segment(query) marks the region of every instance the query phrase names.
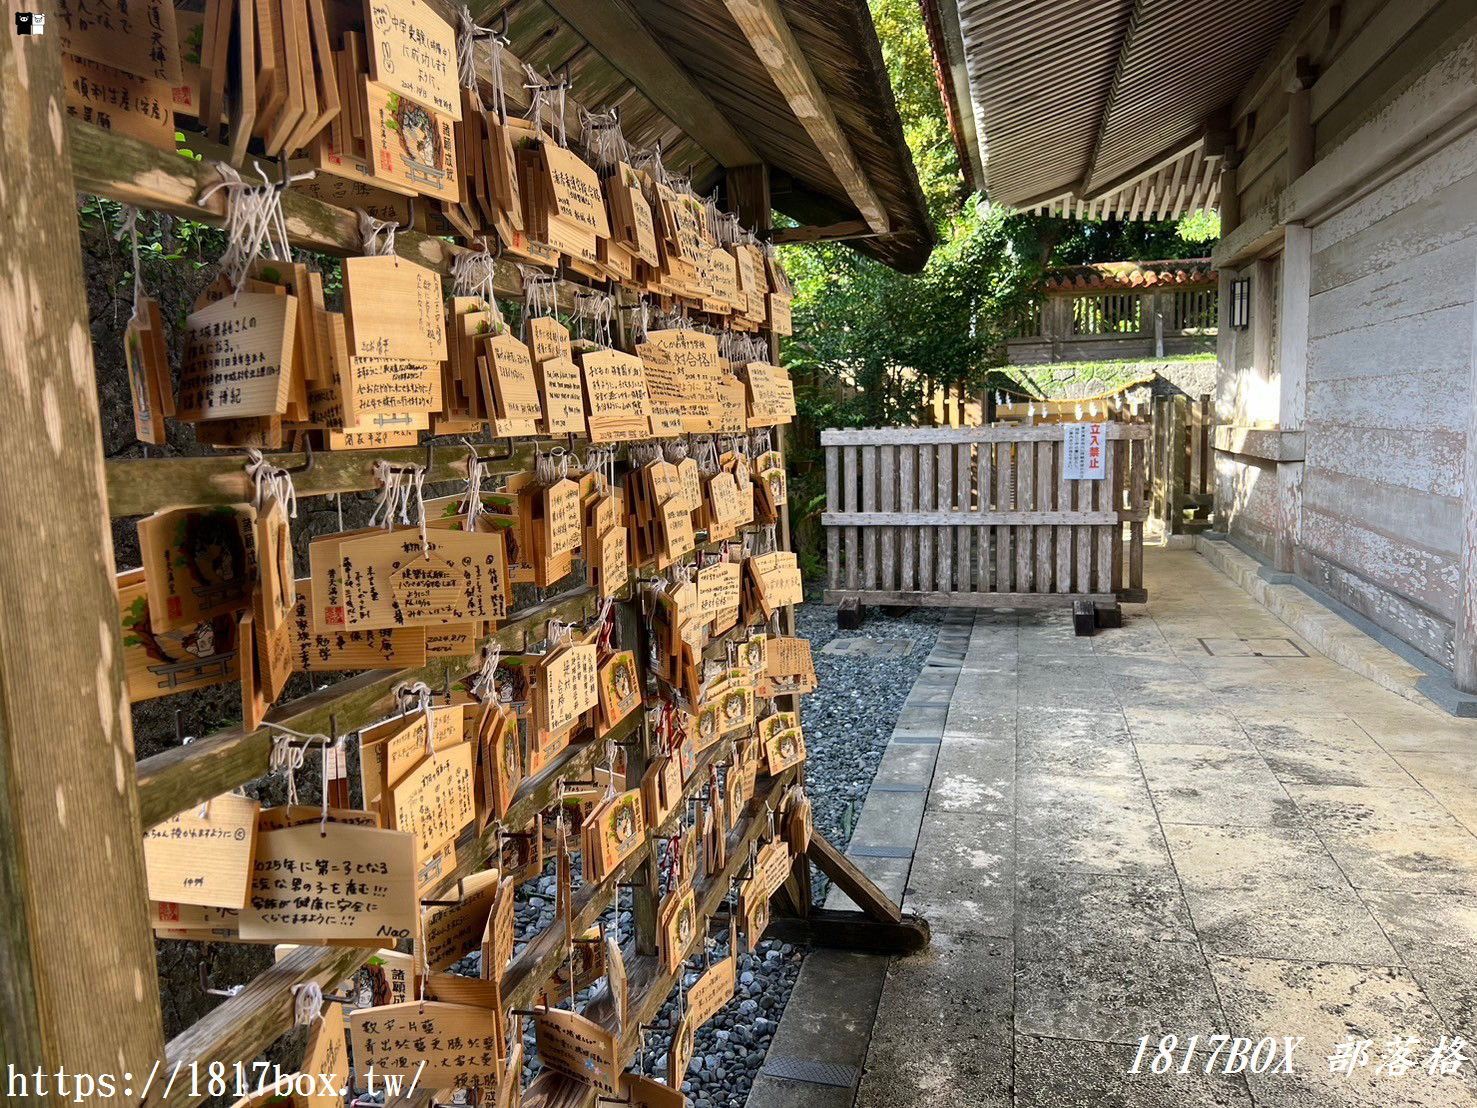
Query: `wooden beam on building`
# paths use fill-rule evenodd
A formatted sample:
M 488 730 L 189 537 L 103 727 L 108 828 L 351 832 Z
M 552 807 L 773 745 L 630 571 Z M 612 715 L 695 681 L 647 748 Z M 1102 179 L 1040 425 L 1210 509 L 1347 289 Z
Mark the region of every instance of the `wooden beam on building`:
M 113 551 L 105 498 L 98 403 L 65 115 L 65 98 L 58 37 L 6 34 L 0 48 L 0 263 L 8 291 L 0 300 L 0 401 L 6 414 L 6 478 L 0 482 L 0 649 L 0 1011 L 0 1056 L 8 1065 L 8 1103 L 61 1104 L 54 1079 L 37 1092 L 34 1073 L 98 1075 L 135 1073 L 140 1084 L 164 1051 L 134 773 L 135 755 L 113 576 Z
M 872 230 L 864 220 L 842 222 L 827 226 L 805 226 L 778 229 L 771 234 L 770 241 L 776 244 L 791 244 L 814 243 L 876 237 L 878 233 Z
M 850 200 L 873 231 L 883 235 L 891 230 L 890 216 L 876 195 L 832 109 L 829 98 L 811 68 L 776 0 L 724 0 L 725 5 L 796 116 L 828 163 Z
M 759 155 L 680 63 L 663 48 L 639 14 L 624 0 L 546 0 L 547 4 L 628 80 L 661 112 L 724 167 L 759 163 Z

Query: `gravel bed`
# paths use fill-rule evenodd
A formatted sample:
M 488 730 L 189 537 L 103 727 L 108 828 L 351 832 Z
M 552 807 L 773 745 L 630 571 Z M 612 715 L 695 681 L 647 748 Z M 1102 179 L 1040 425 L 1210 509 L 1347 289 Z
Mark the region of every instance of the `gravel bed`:
M 940 609 L 913 609 L 903 616 L 889 617 L 873 606 L 861 631 L 838 631 L 835 608 L 820 604 L 816 598 L 797 608 L 797 634 L 811 640 L 819 688 L 802 699 L 802 720 L 807 752 L 807 792 L 813 804 L 814 827 L 841 850 L 845 849 L 900 712 L 934 645 L 945 612 Z M 877 639 L 905 638 L 915 640 L 912 652 L 905 657 L 893 659 L 824 654 L 823 647 L 834 639 L 859 636 Z M 815 902 L 823 902 L 830 882 L 813 867 Z
M 807 751 L 806 778 L 816 829 L 843 850 L 902 707 L 935 642 L 943 612 L 919 608 L 899 617 L 890 617 L 873 608 L 861 632 L 837 630 L 835 609 L 818 603 L 818 597 L 797 608 L 797 634 L 811 640 L 819 688 L 801 700 Z M 761 941 L 755 949 L 738 955 L 735 998 L 695 1033 L 693 1059 L 681 1086 L 694 1108 L 742 1108 L 795 985 L 806 950 L 787 943 Z M 678 1022 L 679 992 L 695 983 L 700 973 L 691 971 L 647 1030 L 638 1069 L 665 1081 L 671 1035 Z M 554 882 L 551 864 L 545 875 L 520 887 L 516 916 L 518 946 L 554 921 Z M 823 647 L 836 638 L 857 635 L 878 639 L 914 639 L 913 651 L 901 659 L 824 654 Z M 624 942 L 631 930 L 630 895 L 622 894 L 619 914 L 607 911 L 607 926 L 616 925 Z M 531 1081 L 538 1071 L 531 1024 L 526 1039 L 525 1081 Z M 453 972 L 478 975 L 480 956 L 475 953 L 453 967 Z M 813 868 L 816 903 L 823 902 L 829 882 Z M 727 956 L 726 935 L 710 949 L 714 960 Z M 589 997 L 589 990 L 577 997 L 581 1006 Z

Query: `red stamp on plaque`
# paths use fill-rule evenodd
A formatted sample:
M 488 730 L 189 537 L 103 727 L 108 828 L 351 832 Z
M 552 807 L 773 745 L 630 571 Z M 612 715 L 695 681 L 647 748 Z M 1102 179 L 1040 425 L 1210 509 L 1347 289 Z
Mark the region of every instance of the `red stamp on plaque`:
M 345 610 L 343 607 L 330 607 L 325 610 L 325 624 L 332 626 L 342 626 L 346 623 Z

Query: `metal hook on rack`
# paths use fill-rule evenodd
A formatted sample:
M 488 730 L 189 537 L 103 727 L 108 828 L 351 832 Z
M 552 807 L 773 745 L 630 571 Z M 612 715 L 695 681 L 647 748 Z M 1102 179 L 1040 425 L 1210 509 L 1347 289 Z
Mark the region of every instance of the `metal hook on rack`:
M 206 962 L 202 961 L 199 965 L 199 984 L 202 991 L 206 995 L 229 998 L 235 996 L 241 992 L 244 986 L 240 985 L 233 986 L 223 989 L 216 988 L 211 985 L 209 971 Z
M 490 419 L 487 426 L 486 442 L 490 445 L 495 445 L 500 441 L 506 444 L 506 452 L 492 453 L 480 456 L 482 462 L 497 462 L 510 460 L 516 455 L 515 438 L 494 436 Z
M 314 468 L 315 458 L 311 437 L 303 437 L 303 448 L 304 460 L 300 465 L 283 467 L 284 472 L 291 474 L 301 474 L 309 472 Z

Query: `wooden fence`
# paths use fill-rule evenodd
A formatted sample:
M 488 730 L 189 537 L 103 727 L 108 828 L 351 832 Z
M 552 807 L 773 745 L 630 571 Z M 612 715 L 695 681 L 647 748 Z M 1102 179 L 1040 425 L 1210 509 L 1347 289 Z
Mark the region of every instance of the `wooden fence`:
M 1149 402 L 1128 402 L 1122 393 L 1090 400 L 1020 401 L 994 408 L 994 426 L 1040 426 L 1095 418 L 1150 425 L 1148 517 L 1159 521 L 1165 534 L 1188 533 L 1208 528 L 1214 493 L 1214 409 L 1209 393 L 1194 397 L 1180 395 L 1155 397 Z M 966 394 L 962 388 L 937 390 L 923 415 L 937 427 L 979 427 L 988 400 L 983 393 Z
M 1142 424 L 1106 423 L 1108 448 L 1102 480 L 1064 480 L 1062 426 L 990 426 L 969 428 L 895 428 L 823 431 L 821 440 L 826 452 L 828 504 L 821 521 L 827 529 L 828 573 L 825 601 L 940 606 L 1047 606 L 1087 599 L 1104 604 L 1143 600 L 1142 553 L 1150 427 Z
M 1150 509 L 1152 517 L 1162 522 L 1166 534 L 1180 534 L 1206 529 L 1210 524 L 1209 515 L 1213 504 L 1214 484 L 1213 430 L 1214 422 L 1212 399 L 1207 393 L 1195 398 L 1178 395 L 1154 397 L 1152 405 L 1151 492 Z

